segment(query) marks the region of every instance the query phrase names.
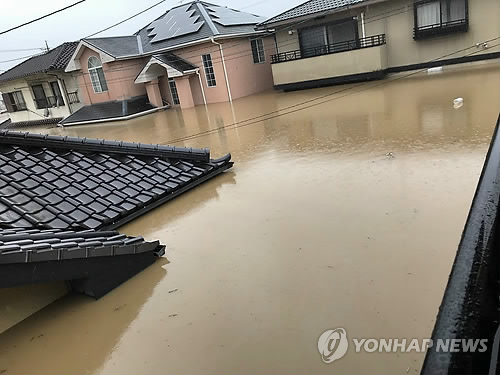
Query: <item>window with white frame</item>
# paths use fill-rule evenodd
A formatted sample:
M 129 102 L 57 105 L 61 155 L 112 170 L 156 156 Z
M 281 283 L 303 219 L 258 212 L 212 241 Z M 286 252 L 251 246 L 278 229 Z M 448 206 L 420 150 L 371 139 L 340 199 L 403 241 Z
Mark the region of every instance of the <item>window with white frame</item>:
M 204 54 L 203 56 L 202 54 L 202 59 L 207 85 L 209 87 L 215 87 L 216 85 L 216 79 L 213 67 L 211 54 Z
M 95 93 L 100 93 L 108 90 L 108 88 L 104 74 L 101 62 L 97 57 L 91 56 L 88 60 L 88 69 L 92 86 Z
M 265 56 L 263 39 L 259 38 L 257 39 L 252 39 L 251 42 L 251 46 L 254 64 L 261 63 L 265 62 Z
M 171 78 L 168 79 L 169 87 L 171 92 L 172 100 L 174 105 L 180 105 L 180 101 L 177 89 L 175 80 Z

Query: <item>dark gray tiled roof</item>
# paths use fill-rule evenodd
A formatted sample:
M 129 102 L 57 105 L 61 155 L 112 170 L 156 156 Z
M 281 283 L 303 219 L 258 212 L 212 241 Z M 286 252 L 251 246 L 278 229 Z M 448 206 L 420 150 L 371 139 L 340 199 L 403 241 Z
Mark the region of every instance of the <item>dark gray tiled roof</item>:
M 112 56 L 117 58 L 127 56 L 134 56 L 139 54 L 139 49 L 138 44 L 137 37 L 133 35 L 134 36 L 125 36 L 111 37 L 95 38 L 83 39 L 88 43 L 103 51 Z
M 166 64 L 167 64 L 173 68 L 181 72 L 197 69 L 198 67 L 187 61 L 172 53 L 163 53 L 165 54 L 155 55 L 153 56 Z
M 0 228 L 75 229 L 113 229 L 123 224 L 231 167 L 230 155 L 211 161 L 209 150 L 100 140 L 14 132 L 2 130 L 0 134 Z
M 0 230 L 0 264 L 25 263 L 52 261 L 63 261 L 73 259 L 89 258 L 105 256 L 113 256 L 142 253 L 156 250 L 160 257 L 164 252 L 164 246 L 160 245 L 158 241 L 148 242 L 141 237 L 129 237 L 114 231 L 71 231 L 54 229 L 46 230 L 24 229 L 14 229 Z
M 368 0 L 310 0 L 306 2 L 290 9 L 263 22 L 259 25 L 267 25 L 278 22 L 290 20 L 300 17 L 317 14 L 322 12 L 335 10 L 352 5 L 360 3 Z
M 32 57 L 29 59 L 17 65 L 0 75 L 0 82 L 4 82 L 40 73 L 48 72 L 54 70 L 64 70 L 68 63 L 78 44 L 78 42 L 67 42 L 69 43 L 64 43 L 46 53 Z
M 71 115 L 65 118 L 61 123 L 63 125 L 69 125 L 72 123 L 76 123 L 95 120 L 100 120 L 123 117 L 139 113 L 155 108 L 155 107 L 150 104 L 147 96 L 143 97 L 139 97 L 130 99 L 127 100 L 127 113 L 123 114 L 122 101 L 112 101 L 93 104 L 82 107 Z

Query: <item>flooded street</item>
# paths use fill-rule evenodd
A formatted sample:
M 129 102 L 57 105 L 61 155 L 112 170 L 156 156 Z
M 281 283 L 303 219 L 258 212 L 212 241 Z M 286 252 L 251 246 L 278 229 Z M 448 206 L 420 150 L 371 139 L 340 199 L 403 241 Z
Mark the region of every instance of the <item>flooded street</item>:
M 287 93 L 270 92 L 234 101 L 186 110 L 169 110 L 122 123 L 92 125 L 50 130 L 53 134 L 154 143 L 209 147 L 214 158 L 231 151 L 235 166 L 231 170 L 120 228 L 123 233 L 159 240 L 168 246 L 166 257 L 96 302 L 86 296 L 68 295 L 0 335 L 0 374 L 233 374 L 417 374 L 420 370 L 425 353 L 356 353 L 352 346 L 344 358 L 328 365 L 323 363 L 317 348 L 318 337 L 327 329 L 345 327 L 349 338 L 429 338 L 500 108 L 500 70 L 490 65 L 429 76 L 423 75 L 391 82 L 381 81 L 351 87 L 343 86 Z M 282 109 L 340 90 L 338 95 L 325 97 L 326 102 L 285 115 L 258 122 L 244 122 L 233 128 L 230 124 Z M 15 289 L 4 295 L 16 300 L 31 295 Z M 462 96 L 464 105 L 455 109 L 452 100 Z

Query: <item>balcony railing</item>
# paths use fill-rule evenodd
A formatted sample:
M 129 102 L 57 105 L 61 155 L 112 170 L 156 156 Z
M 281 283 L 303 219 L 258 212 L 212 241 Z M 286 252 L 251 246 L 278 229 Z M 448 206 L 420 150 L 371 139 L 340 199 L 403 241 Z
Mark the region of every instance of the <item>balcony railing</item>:
M 68 94 L 69 104 L 79 103 L 80 101 L 78 96 L 78 92 L 76 91 L 74 92 L 69 92 Z
M 338 53 L 347 51 L 379 46 L 386 44 L 386 38 L 385 34 L 381 34 L 359 39 L 346 41 L 310 48 L 280 53 L 271 56 L 271 63 L 277 63 L 324 55 Z
M 429 25 L 422 26 L 418 26 L 414 28 L 414 39 L 416 40 L 429 38 L 440 35 L 458 32 L 467 32 L 469 27 L 468 17 L 463 19 L 456 20 Z
M 58 95 L 59 96 L 51 96 L 43 98 L 36 99 L 34 100 L 36 104 L 37 109 L 41 109 L 57 107 L 65 105 L 64 100 L 62 96 Z

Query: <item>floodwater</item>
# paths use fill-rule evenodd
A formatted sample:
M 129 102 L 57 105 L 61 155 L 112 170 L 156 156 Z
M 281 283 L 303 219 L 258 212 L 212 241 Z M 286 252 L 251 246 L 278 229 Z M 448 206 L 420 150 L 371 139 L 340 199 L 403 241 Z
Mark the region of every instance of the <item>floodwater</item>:
M 167 256 L 98 301 L 82 296 L 68 295 L 0 335 L 0 372 L 11 374 L 342 374 L 414 374 L 420 371 L 424 353 L 357 353 L 351 346 L 345 357 L 331 364 L 324 364 L 317 349 L 317 339 L 326 329 L 345 327 L 349 338 L 429 338 L 499 110 L 500 96 L 500 69 L 483 66 L 429 76 L 425 75 L 394 81 L 372 82 L 329 97 L 329 102 L 279 117 L 230 129 L 230 124 L 348 88 L 345 86 L 288 93 L 269 92 L 225 104 L 186 110 L 170 110 L 124 123 L 53 129 L 51 133 L 154 143 L 162 143 L 200 133 L 204 135 L 174 144 L 211 148 L 213 158 L 231 151 L 235 165 L 233 169 L 121 228 L 121 232 L 159 240 L 168 245 Z M 462 108 L 453 108 L 453 100 L 458 97 L 465 99 Z

